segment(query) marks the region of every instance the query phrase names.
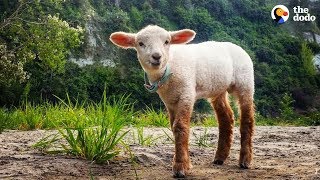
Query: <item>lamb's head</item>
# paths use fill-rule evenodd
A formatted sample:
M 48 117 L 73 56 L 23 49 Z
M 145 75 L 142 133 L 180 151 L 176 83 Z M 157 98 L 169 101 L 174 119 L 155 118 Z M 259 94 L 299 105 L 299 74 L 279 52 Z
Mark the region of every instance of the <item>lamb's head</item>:
M 176 31 L 168 31 L 158 26 L 153 26 L 149 25 L 135 34 L 131 33 L 119 32 L 112 33 L 110 37 L 111 42 L 118 46 L 126 49 L 128 48 L 132 48 L 136 49 L 138 58 L 142 67 L 143 67 L 145 71 L 152 71 L 156 70 L 161 69 L 166 66 L 167 62 L 169 58 L 169 49 L 171 44 L 182 44 L 190 42 L 195 36 L 195 32 L 191 30 L 187 29 Z

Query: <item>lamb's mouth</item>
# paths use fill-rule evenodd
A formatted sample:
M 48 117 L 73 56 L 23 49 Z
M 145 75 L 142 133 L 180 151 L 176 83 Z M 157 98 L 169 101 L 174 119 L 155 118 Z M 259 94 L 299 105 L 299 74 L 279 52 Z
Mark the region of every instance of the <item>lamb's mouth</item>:
M 159 67 L 161 63 L 159 62 L 154 62 L 150 61 L 150 63 L 151 65 L 157 67 L 158 65 Z

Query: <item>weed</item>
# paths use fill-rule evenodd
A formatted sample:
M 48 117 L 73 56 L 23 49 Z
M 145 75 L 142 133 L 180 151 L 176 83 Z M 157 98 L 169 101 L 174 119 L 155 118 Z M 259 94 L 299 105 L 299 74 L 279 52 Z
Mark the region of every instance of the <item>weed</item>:
M 137 169 L 136 166 L 137 166 L 136 157 L 132 151 L 129 145 L 128 145 L 123 142 L 122 143 L 126 150 L 129 154 L 130 158 L 130 161 L 133 166 L 133 167 L 135 174 L 135 179 L 138 179 L 136 180 L 140 179 L 138 175 Z
M 295 112 L 294 114 L 294 109 L 293 105 L 294 101 L 291 95 L 290 95 L 286 93 L 285 93 L 284 97 L 283 95 L 281 102 L 280 103 L 281 118 L 282 117 L 285 119 L 292 120 L 290 119 L 295 119 L 296 117 Z
M 6 113 L 4 109 L 0 109 L 0 133 L 2 133 L 6 127 L 8 125 L 6 123 L 8 118 L 8 114 Z
M 93 175 L 92 170 L 90 166 L 89 172 L 89 176 L 90 180 L 94 180 L 95 178 L 94 177 L 94 173 Z
M 200 133 L 198 136 L 194 131 L 193 134 L 196 139 L 196 140 L 195 144 L 200 147 L 211 147 L 210 142 L 210 137 L 208 133 L 208 129 L 209 128 L 205 127 L 203 133 Z
M 217 127 L 218 125 L 217 121 L 214 116 L 210 116 L 206 118 L 205 118 L 202 125 L 206 127 Z
M 28 102 L 25 106 L 25 107 L 24 111 L 21 111 L 19 115 L 21 116 L 18 118 L 21 118 L 23 123 L 21 124 L 19 128 L 25 130 L 29 130 L 38 129 L 42 128 L 42 123 L 43 117 L 42 110 L 42 106 L 34 106 L 29 103 Z
M 38 142 L 31 146 L 34 148 L 40 149 L 42 152 L 51 153 L 62 152 L 56 149 L 60 149 L 59 148 L 58 146 L 54 146 L 54 144 L 61 140 L 61 136 L 58 134 L 53 134 L 46 136 L 38 141 Z M 55 149 L 53 150 L 48 150 L 50 149 Z
M 128 132 L 129 131 L 123 131 L 123 127 L 127 124 L 127 119 L 132 116 L 133 112 L 132 108 L 133 104 L 127 104 L 127 96 L 123 96 L 117 100 L 107 100 L 105 92 L 104 92 L 101 103 L 89 106 L 91 112 L 95 112 L 95 117 L 93 114 L 87 115 L 85 109 L 82 107 L 77 105 L 73 105 L 69 99 L 67 103 L 60 99 L 61 103 L 68 109 L 67 114 L 69 120 L 75 121 L 72 123 L 64 124 L 65 127 L 58 130 L 61 138 L 66 141 L 66 144 L 60 142 L 60 149 L 62 148 L 64 152 L 99 163 L 103 163 L 111 159 L 120 153 L 119 143 Z M 47 137 L 39 141 L 35 146 L 36 147 L 45 149 L 51 145 L 59 139 L 57 136 L 51 138 Z
M 165 135 L 167 138 L 166 139 L 172 143 L 174 143 L 175 142 L 173 137 L 171 136 L 173 135 L 169 135 L 165 130 L 162 130 Z M 168 129 L 171 131 L 169 128 Z
M 151 146 L 155 144 L 156 140 L 157 140 L 162 137 L 164 136 L 155 137 L 152 135 L 148 135 L 146 136 L 144 132 L 144 127 L 142 126 L 136 128 L 137 135 L 136 137 L 133 131 L 134 142 L 136 138 L 137 142 L 138 141 L 137 143 L 142 146 Z
M 127 97 L 123 96 L 118 100 L 113 99 L 112 103 L 106 99 L 106 93 L 104 92 L 102 100 L 98 106 L 96 107 L 98 111 L 97 117 L 91 117 L 99 121 L 99 126 L 91 127 L 87 127 L 86 123 L 82 121 L 78 121 L 75 128 L 65 128 L 64 130 L 60 129 L 59 131 L 62 136 L 66 139 L 67 145 L 61 145 L 68 153 L 88 159 L 96 162 L 97 163 L 102 163 L 107 161 L 111 159 L 120 153 L 120 150 L 118 146 L 119 143 L 128 132 L 129 131 L 121 131 L 126 124 L 127 118 L 132 116 L 132 105 L 127 104 Z
M 86 128 L 68 129 L 64 129 L 67 131 L 59 130 L 59 131 L 63 137 L 67 141 L 67 145 L 61 144 L 64 149 L 67 153 L 82 157 L 86 159 L 91 160 L 97 163 L 103 163 L 113 158 L 121 152 L 118 146 L 119 141 L 126 135 L 128 131 L 124 132 L 121 132 L 122 124 L 119 124 L 112 124 L 111 127 L 94 127 Z

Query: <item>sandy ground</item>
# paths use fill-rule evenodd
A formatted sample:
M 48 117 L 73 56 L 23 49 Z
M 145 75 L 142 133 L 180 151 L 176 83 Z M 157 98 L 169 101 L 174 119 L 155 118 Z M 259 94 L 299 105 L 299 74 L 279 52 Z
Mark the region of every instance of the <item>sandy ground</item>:
M 132 134 L 128 134 L 127 141 L 134 145 L 130 145 L 132 151 L 135 155 L 136 164 L 132 163 L 126 154 L 123 155 L 105 165 L 101 165 L 93 164 L 88 161 L 65 155 L 55 155 L 43 154 L 38 150 L 30 147 L 41 138 L 48 134 L 56 132 L 39 130 L 35 131 L 7 131 L 0 134 L 0 179 L 90 179 L 88 178 L 100 179 L 172 179 L 171 168 L 171 163 L 174 147 L 171 141 L 163 134 L 163 129 L 171 134 L 168 129 L 154 128 L 145 128 L 145 133 L 157 137 L 161 136 L 153 146 L 149 147 L 138 146 L 133 143 Z M 218 128 L 208 128 L 208 135 L 211 147 L 200 147 L 196 144 L 197 138 L 204 134 L 204 127 L 194 127 L 192 130 L 190 151 L 193 167 L 187 179 L 320 179 L 320 127 L 256 127 L 254 146 L 254 163 L 251 169 L 247 170 L 242 170 L 238 168 L 237 163 L 239 151 L 239 132 L 236 128 L 231 154 L 229 158 L 224 165 L 220 166 L 213 165 L 212 162 L 217 142 Z

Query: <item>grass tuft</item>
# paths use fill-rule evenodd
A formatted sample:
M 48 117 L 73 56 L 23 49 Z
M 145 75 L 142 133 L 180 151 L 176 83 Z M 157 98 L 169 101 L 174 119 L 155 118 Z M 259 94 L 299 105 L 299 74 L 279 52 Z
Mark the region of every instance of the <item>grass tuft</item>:
M 56 136 L 50 137 L 45 137 L 33 146 L 42 149 L 49 149 L 53 144 L 59 140 L 64 140 L 66 143 L 61 143 L 59 148 L 63 150 L 63 152 L 99 163 L 103 163 L 113 158 L 119 154 L 121 150 L 120 143 L 119 143 L 128 132 L 123 130 L 128 121 L 133 117 L 133 104 L 128 104 L 127 102 L 128 96 L 121 96 L 118 100 L 114 99 L 111 100 L 107 99 L 105 92 L 100 103 L 90 105 L 86 109 L 81 105 L 73 104 L 68 99 L 68 103 L 67 103 L 60 99 L 61 103 L 58 108 L 54 108 L 55 112 L 62 105 L 67 109 L 66 114 L 69 121 L 58 122 L 65 126 L 58 130 L 60 138 Z
M 162 110 L 161 109 L 158 111 L 156 110 L 152 107 L 147 107 L 147 109 L 142 112 L 144 113 L 140 113 L 138 117 L 140 118 L 135 122 L 141 126 L 146 126 L 148 125 L 158 127 L 167 127 L 169 126 L 169 122 L 167 114 Z
M 142 126 L 140 126 L 136 128 L 137 135 L 136 136 L 134 132 L 133 131 L 134 142 L 142 146 L 150 146 L 154 145 L 157 140 L 163 137 L 164 136 L 155 137 L 152 135 L 145 135 L 144 131 L 144 127 Z M 137 139 L 137 143 L 136 141 Z
M 198 135 L 197 134 L 193 132 L 193 134 L 196 139 L 195 144 L 200 147 L 211 147 L 212 145 L 210 141 L 210 136 L 208 132 L 208 127 L 205 127 L 203 133 L 202 133 Z

